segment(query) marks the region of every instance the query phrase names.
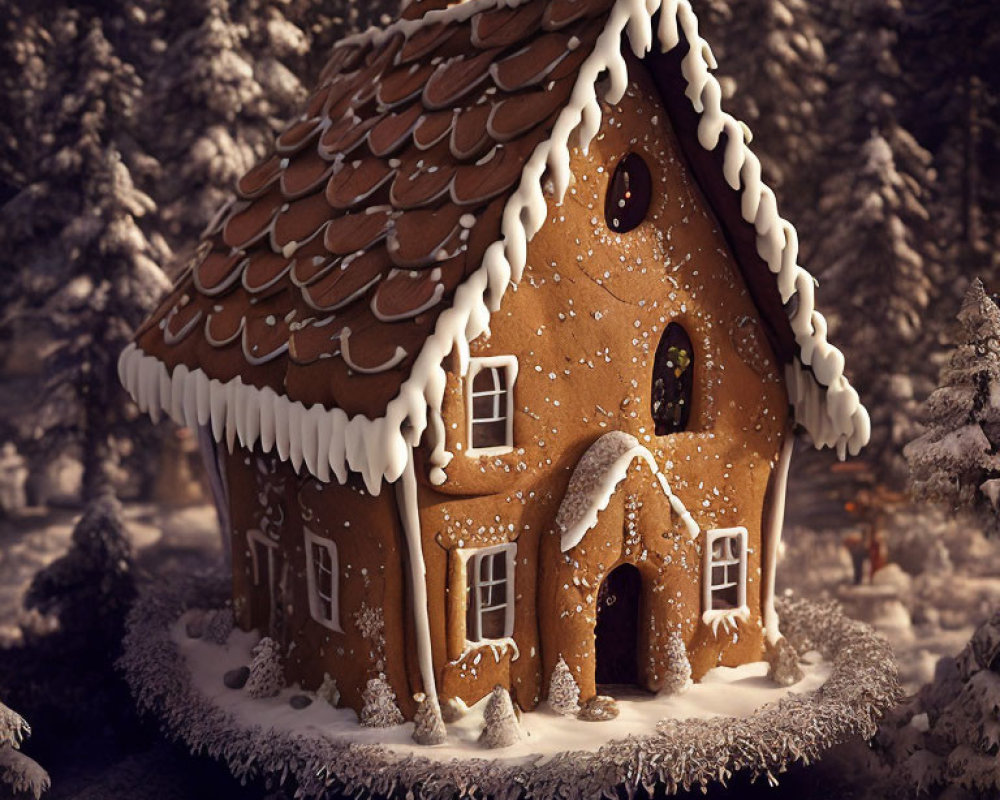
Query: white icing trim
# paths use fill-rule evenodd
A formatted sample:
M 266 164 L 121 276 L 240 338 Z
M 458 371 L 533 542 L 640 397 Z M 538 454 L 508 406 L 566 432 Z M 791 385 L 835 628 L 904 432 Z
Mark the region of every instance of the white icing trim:
M 448 665 L 455 666 L 460 664 L 474 652 L 483 648 L 488 648 L 492 654 L 495 663 L 499 663 L 509 649 L 511 653 L 511 662 L 517 661 L 520 656 L 519 648 L 513 637 L 506 637 L 498 639 L 487 639 L 477 642 L 471 642 L 466 639 L 463 651 L 458 657 L 449 661 Z M 478 663 L 479 659 L 475 659 L 473 663 Z
M 766 537 L 767 557 L 762 578 L 764 593 L 762 600 L 763 621 L 767 640 L 774 645 L 781 637 L 778 616 L 775 607 L 775 591 L 778 554 L 783 528 L 786 494 L 791 457 L 794 447 L 794 439 L 790 428 L 786 433 L 779 459 L 774 472 L 774 481 L 771 489 L 769 517 L 765 522 L 764 533 Z
M 267 554 L 267 573 L 266 577 L 268 588 L 269 603 L 268 612 L 269 616 L 268 629 L 273 630 L 275 626 L 276 614 L 276 602 L 275 559 L 278 543 L 266 536 L 262 531 L 255 529 L 248 529 L 246 533 L 246 539 L 251 558 L 251 575 L 254 587 L 259 587 L 262 581 L 261 568 L 258 551 L 256 545 L 263 545 Z
M 339 604 L 339 562 L 336 544 L 332 540 L 318 536 L 308 528 L 303 528 L 306 564 L 307 592 L 311 618 L 319 624 L 338 633 L 344 633 L 340 623 Z M 319 546 L 325 549 L 330 556 L 332 573 L 330 591 L 331 596 L 329 614 L 325 606 L 325 601 L 320 597 L 317 583 L 316 566 L 313 553 L 313 546 Z
M 747 601 L 748 530 L 742 526 L 719 529 L 705 530 L 702 577 L 702 605 L 703 609 L 702 620 L 704 624 L 711 626 L 713 635 L 717 635 L 719 624 L 728 632 L 730 628 L 735 629 L 739 621 L 749 621 L 750 612 Z M 716 540 L 723 539 L 735 538 L 739 540 L 739 563 L 737 585 L 737 602 L 735 608 L 713 609 L 713 550 Z
M 502 455 L 511 452 L 514 444 L 513 434 L 514 393 L 518 370 L 517 356 L 511 355 L 471 358 L 465 383 L 466 417 L 466 445 L 465 456 L 472 457 Z M 489 368 L 505 369 L 506 376 L 505 445 L 478 448 L 473 445 L 473 386 L 475 378 L 482 370 Z
M 654 475 L 676 514 L 681 518 L 689 535 L 693 539 L 701 530 L 680 499 L 672 493 L 668 481 L 659 469 L 652 453 L 638 442 L 634 436 L 621 431 L 611 431 L 595 441 L 581 458 L 573 472 L 555 520 L 556 529 L 561 532 L 561 551 L 566 552 L 576 546 L 597 523 L 599 515 L 607 506 L 619 483 L 625 478 L 632 463 L 637 458 L 645 462 Z M 587 492 L 585 487 L 589 482 L 588 457 L 609 444 L 619 450 L 611 464 L 603 468 L 601 480 L 594 491 Z
M 230 495 L 221 453 L 207 426 L 198 426 L 195 430 L 202 460 L 205 467 L 219 521 L 222 551 L 224 563 L 228 566 L 232 563 L 231 525 L 229 499 Z M 174 384 L 174 388 L 180 384 Z
M 393 354 L 384 362 L 372 367 L 363 367 L 357 364 L 352 360 L 349 343 L 351 332 L 350 327 L 345 327 L 340 334 L 341 348 L 341 356 L 346 364 L 351 370 L 360 374 L 377 374 L 393 368 L 406 358 L 407 351 L 401 347 L 397 345 Z
M 413 449 L 408 449 L 408 455 L 400 481 L 396 485 L 397 503 L 406 542 L 410 565 L 417 654 L 424 692 L 430 700 L 435 700 L 437 696 L 430 628 L 425 562 L 423 553 L 417 489 L 414 467 Z
M 741 191 L 742 216 L 757 229 L 757 250 L 775 275 L 783 302 L 798 294 L 798 307 L 790 321 L 800 353 L 786 369 L 789 399 L 797 422 L 807 430 L 817 447 L 833 446 L 840 456 L 857 453 L 870 437 L 870 418 L 843 373 L 843 355 L 826 341 L 826 322 L 813 306 L 814 278 L 796 264 L 798 249 L 796 230 L 778 215 L 773 192 L 760 180 L 760 163 L 745 143 L 746 126 L 721 110 L 722 88 L 710 72 L 716 65 L 708 44 L 699 36 L 697 20 L 688 0 L 617 0 L 590 56 L 582 63 L 570 100 L 557 117 L 550 139 L 539 144 L 523 168 L 520 184 L 505 206 L 501 224 L 502 239 L 488 246 L 481 266 L 457 288 L 451 307 L 442 312 L 431 335 L 424 342 L 409 375 L 381 417 L 373 420 L 359 414 L 348 421 L 343 411 L 332 408 L 331 438 L 326 448 L 331 472 L 343 483 L 348 468 L 361 474 L 370 493 L 378 495 L 382 481 L 395 482 L 405 469 L 408 449 L 416 446 L 427 432 L 431 483 L 443 484 L 452 454 L 445 450 L 444 424 L 439 417 L 447 378 L 441 361 L 454 352 L 461 376 L 468 369 L 469 343 L 488 331 L 491 312 L 497 311 L 508 285 L 519 280 L 526 261 L 527 243 L 545 222 L 548 210 L 540 179 L 548 169 L 560 203 L 570 183 L 570 140 L 585 150 L 603 123 L 596 85 L 603 73 L 609 76 L 606 102 L 619 102 L 628 85 L 628 67 L 622 52 L 622 36 L 627 32 L 632 52 L 641 59 L 653 46 L 653 15 L 660 12 L 657 36 L 663 52 L 679 45 L 681 32 L 690 47 L 681 64 L 688 98 L 700 117 L 698 140 L 705 149 L 714 149 L 725 131 L 724 175 L 731 188 Z M 446 9 L 429 12 L 417 20 L 401 20 L 382 30 L 372 29 L 344 40 L 337 46 L 381 41 L 399 31 L 408 36 L 430 24 L 463 20 L 487 8 L 520 6 L 522 0 L 471 0 Z M 120 375 L 140 408 L 154 416 L 160 412 L 147 390 L 147 358 L 131 344 L 120 357 Z M 281 458 L 288 456 L 287 400 L 271 391 L 270 411 L 261 403 L 261 430 L 273 420 Z M 221 427 L 212 403 L 213 435 L 219 440 Z
M 469 588 L 465 579 L 470 558 L 474 561 L 473 573 L 475 577 L 472 589 L 474 611 L 478 630 L 472 633 L 479 633 L 479 638 L 470 638 L 468 629 L 464 633 L 465 642 L 464 653 L 483 646 L 492 646 L 498 662 L 497 649 L 507 643 L 513 644 L 515 656 L 512 660 L 516 660 L 520 653 L 513 639 L 515 616 L 515 597 L 516 541 L 497 545 L 474 548 L 462 548 L 455 551 L 461 567 L 462 586 L 457 587 L 455 601 L 465 603 Z M 481 633 L 482 621 L 481 598 L 479 581 L 480 565 L 483 556 L 504 551 L 506 563 L 504 636 L 495 638 L 483 637 Z M 467 615 L 462 615 L 463 622 L 467 619 Z
M 739 622 L 748 622 L 750 617 L 750 610 L 748 606 L 744 605 L 735 608 L 707 610 L 703 612 L 702 623 L 712 628 L 713 636 L 718 636 L 718 629 L 720 625 L 726 633 L 737 630 Z

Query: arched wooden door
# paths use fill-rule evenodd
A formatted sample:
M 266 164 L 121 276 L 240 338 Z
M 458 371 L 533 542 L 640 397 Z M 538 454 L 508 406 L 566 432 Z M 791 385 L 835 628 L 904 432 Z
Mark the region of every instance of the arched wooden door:
M 597 684 L 638 685 L 638 643 L 641 588 L 641 577 L 638 569 L 631 564 L 622 564 L 609 573 L 600 586 L 597 602 L 596 643 L 596 669 L 595 680 Z

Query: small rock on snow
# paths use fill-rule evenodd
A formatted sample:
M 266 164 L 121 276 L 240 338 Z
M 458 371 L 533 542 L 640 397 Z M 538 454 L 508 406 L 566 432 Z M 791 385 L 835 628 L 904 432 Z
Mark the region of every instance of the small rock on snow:
M 248 666 L 242 666 L 228 671 L 223 675 L 223 682 L 226 687 L 232 689 L 243 689 L 249 677 L 250 671 Z

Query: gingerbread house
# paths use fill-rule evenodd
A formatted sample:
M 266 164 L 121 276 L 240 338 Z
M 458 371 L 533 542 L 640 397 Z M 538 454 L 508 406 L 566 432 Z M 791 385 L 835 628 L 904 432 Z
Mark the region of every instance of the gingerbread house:
M 722 111 L 712 55 L 687 0 L 473 0 L 451 5 L 411 2 L 398 22 L 340 41 L 301 114 L 277 137 L 272 154 L 238 181 L 237 198 L 209 226 L 193 261 L 120 359 L 121 379 L 141 409 L 199 430 L 230 543 L 236 621 L 279 642 L 288 681 L 315 688 L 327 674 L 336 679 L 342 704 L 360 710 L 365 683 L 382 675 L 408 718 L 417 693 L 472 704 L 501 683 L 526 711 L 544 699 L 555 664 L 565 661 L 585 700 L 606 683 L 659 690 L 671 669 L 670 638 L 682 638 L 695 680 L 712 667 L 756 661 L 781 634 L 772 601 L 793 430 L 845 456 L 866 444 L 870 424 L 814 305 L 814 280 L 797 262 L 796 232 L 778 213 L 743 125 Z

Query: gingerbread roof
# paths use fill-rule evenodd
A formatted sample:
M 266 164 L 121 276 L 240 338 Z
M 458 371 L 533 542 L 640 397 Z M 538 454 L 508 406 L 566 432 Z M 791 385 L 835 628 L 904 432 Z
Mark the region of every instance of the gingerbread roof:
M 708 70 L 715 65 L 687 0 L 468 0 L 460 5 L 423 12 L 428 3 L 413 3 L 393 26 L 348 38 L 337 45 L 303 113 L 277 137 L 273 154 L 238 181 L 238 198 L 208 227 L 196 257 L 120 359 L 121 379 L 143 410 L 165 411 L 183 424 L 211 424 L 216 439 L 271 448 L 325 480 L 359 470 L 371 490 L 400 476 L 411 448 L 430 427 L 432 479 L 440 482 L 449 457 L 437 424 L 444 383 L 442 359 L 454 352 L 463 371 L 469 343 L 485 331 L 509 284 L 520 280 L 528 241 L 546 220 L 545 174 L 557 203 L 568 185 L 570 139 L 585 146 L 601 127 L 598 79 L 607 75 L 606 101 L 616 103 L 628 85 L 623 37 L 641 58 L 657 40 L 660 51 L 683 54 L 670 69 L 688 99 L 702 149 L 719 153 L 718 181 L 727 183 L 749 234 L 751 257 L 768 280 L 751 285 L 780 357 L 789 362 L 789 392 L 797 417 L 817 443 L 855 452 L 868 440 L 868 417 L 844 376 L 842 355 L 825 341 L 825 321 L 812 307 L 813 278 L 796 264 L 795 230 L 777 215 L 773 193 L 761 183 L 759 163 L 744 143 L 744 128 L 720 109 L 720 88 Z

